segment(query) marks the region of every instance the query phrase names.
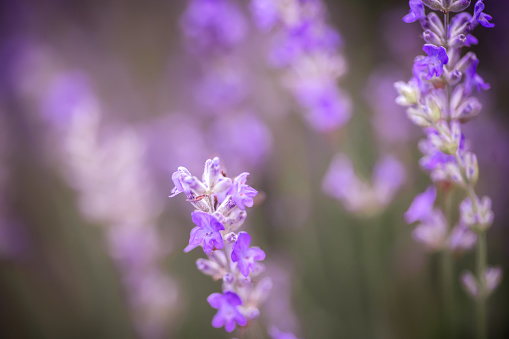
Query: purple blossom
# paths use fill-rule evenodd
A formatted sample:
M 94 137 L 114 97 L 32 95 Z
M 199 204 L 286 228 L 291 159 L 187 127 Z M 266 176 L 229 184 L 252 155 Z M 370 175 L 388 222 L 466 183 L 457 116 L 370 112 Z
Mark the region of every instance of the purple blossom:
M 410 10 L 409 14 L 408 14 L 403 17 L 403 21 L 406 23 L 410 23 L 414 22 L 418 20 L 422 22 L 426 19 L 424 7 L 422 0 L 410 0 L 409 2 Z
M 273 28 L 279 18 L 278 11 L 276 3 L 272 0 L 254 0 L 250 2 L 250 6 L 256 25 L 262 30 L 267 31 Z
M 373 173 L 372 183 L 377 196 L 380 201 L 383 205 L 388 205 L 398 190 L 402 185 L 406 178 L 406 174 L 405 169 L 401 163 L 394 157 L 390 155 L 384 155 L 377 163 Z
M 474 36 L 470 34 L 468 34 L 464 43 L 464 46 L 471 47 L 473 45 L 477 45 L 478 43 L 478 39 Z
M 416 241 L 422 243 L 429 249 L 433 251 L 442 249 L 446 243 L 447 235 L 447 221 L 441 210 L 437 209 L 431 211 L 424 219 L 414 230 L 412 233 L 412 235 Z
M 234 201 L 239 208 L 243 210 L 247 207 L 252 207 L 254 203 L 253 199 L 258 193 L 255 189 L 248 185 L 246 185 L 247 175 L 248 177 L 249 173 L 245 172 L 239 175 L 234 179 L 232 187 L 229 193 L 233 196 Z
M 484 82 L 481 76 L 476 73 L 477 67 L 479 63 L 479 59 L 475 59 L 475 61 L 470 64 L 466 69 L 464 75 L 465 73 L 465 81 L 464 86 L 466 95 L 470 95 L 475 87 L 478 91 L 480 94 L 481 90 L 486 90 L 490 89 L 490 84 Z
M 246 232 L 241 232 L 238 234 L 238 238 L 233 247 L 231 258 L 233 262 L 237 262 L 240 272 L 247 278 L 249 274 L 249 270 L 254 272 L 255 268 L 255 260 L 260 261 L 265 259 L 265 252 L 258 247 L 249 247 L 251 240 L 250 235 Z
M 274 42 L 269 58 L 270 62 L 277 67 L 283 67 L 288 65 L 296 59 L 304 54 L 314 53 L 315 52 L 329 54 L 334 54 L 343 42 L 339 33 L 322 22 L 315 20 L 306 20 L 291 29 L 287 29 L 280 32 Z
M 431 80 L 434 76 L 438 77 L 442 75 L 444 65 L 448 63 L 448 58 L 447 53 L 445 48 L 441 46 L 437 46 L 430 44 L 424 44 L 423 49 L 428 55 L 427 57 L 423 57 L 417 58 L 414 64 L 414 74 L 419 80 L 424 74 L 426 80 Z
M 181 26 L 191 43 L 190 46 L 199 53 L 231 48 L 239 43 L 245 38 L 247 29 L 247 24 L 245 19 L 239 8 L 231 2 L 226 0 L 192 0 L 182 17 Z
M 480 23 L 483 26 L 487 28 L 492 28 L 496 25 L 488 21 L 492 20 L 492 16 L 487 14 L 483 13 L 483 11 L 485 7 L 483 0 L 478 0 L 475 5 L 474 11 L 474 15 L 471 21 L 472 28 L 473 27 Z
M 198 226 L 191 230 L 189 245 L 185 248 L 184 252 L 188 252 L 198 246 L 203 244 L 203 249 L 206 254 L 210 253 L 215 249 L 222 249 L 224 244 L 221 231 L 225 229 L 224 225 L 214 216 L 201 211 L 194 211 L 192 214 L 192 221 Z
M 185 192 L 185 182 L 192 179 L 192 176 L 190 172 L 184 167 L 178 167 L 178 170 L 173 173 L 172 176 L 172 180 L 175 186 L 171 191 L 171 193 L 170 197 L 173 197 L 183 192 Z
M 406 222 L 410 224 L 415 222 L 425 220 L 429 216 L 433 209 L 437 194 L 436 186 L 429 186 L 426 191 L 416 196 L 408 210 L 406 211 L 405 216 Z
M 296 88 L 296 95 L 299 102 L 306 110 L 306 117 L 310 124 L 316 129 L 320 131 L 331 131 L 345 124 L 349 119 L 351 115 L 351 109 L 349 100 L 343 95 L 336 85 L 321 81 L 309 81 L 307 80 Z
M 232 332 L 235 328 L 237 324 L 241 326 L 247 325 L 246 319 L 239 310 L 238 306 L 242 305 L 242 299 L 235 293 L 228 291 L 223 293 L 225 294 L 215 293 L 211 294 L 207 299 L 210 305 L 218 310 L 212 321 L 213 327 L 218 328 L 225 326 L 225 330 L 228 332 Z
M 470 250 L 475 244 L 477 240 L 477 235 L 472 231 L 464 224 L 460 224 L 455 226 L 452 231 L 449 240 L 449 246 L 452 251 L 463 251 Z

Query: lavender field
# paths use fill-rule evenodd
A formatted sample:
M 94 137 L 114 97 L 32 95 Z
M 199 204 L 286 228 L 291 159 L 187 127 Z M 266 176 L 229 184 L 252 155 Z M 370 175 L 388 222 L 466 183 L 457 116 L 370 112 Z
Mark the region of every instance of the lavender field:
M 285 339 L 502 339 L 509 338 L 509 120 L 509 2 L 488 0 L 82 0 L 1 0 L 0 4 L 0 338 L 115 338 L 168 339 L 172 338 Z

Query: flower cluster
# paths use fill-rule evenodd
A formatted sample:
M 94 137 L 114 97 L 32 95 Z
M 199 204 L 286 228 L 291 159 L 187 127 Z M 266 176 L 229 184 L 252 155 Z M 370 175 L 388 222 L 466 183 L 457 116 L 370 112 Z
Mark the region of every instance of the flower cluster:
M 127 127 L 120 127 L 113 133 L 101 133 L 104 122 L 100 104 L 87 77 L 80 72 L 58 73 L 50 84 L 44 110 L 57 140 L 57 148 L 67 182 L 75 189 L 81 212 L 88 221 L 103 226 L 109 254 L 112 258 L 119 273 L 136 331 L 142 338 L 161 338 L 166 335 L 168 320 L 177 309 L 176 305 L 178 294 L 177 287 L 174 282 L 162 269 L 160 264 L 165 254 L 162 238 L 157 226 L 157 219 L 161 210 L 155 194 L 155 187 L 150 177 L 150 173 L 144 163 L 144 141 L 137 132 Z M 53 152 L 56 144 L 51 144 Z
M 482 0 L 476 2 L 473 15 L 462 11 L 469 7 L 471 0 L 410 0 L 410 13 L 403 18 L 406 23 L 419 21 L 424 31 L 423 36 L 425 43 L 423 49 L 426 54 L 416 58 L 412 69 L 413 77 L 409 82 L 396 82 L 395 87 L 399 94 L 395 102 L 407 108 L 407 115 L 412 122 L 424 129 L 427 137 L 418 144 L 423 156 L 420 161 L 421 166 L 445 195 L 453 189 L 458 188 L 465 192 L 465 199 L 459 206 L 460 218 L 456 226 L 450 230 L 450 221 L 446 219 L 446 213 L 435 205 L 437 190 L 432 186 L 416 197 L 406 216 L 407 222 L 420 222 L 414 232 L 414 238 L 434 250 L 450 249 L 457 250 L 471 248 L 475 243 L 478 234 L 479 241 L 484 241 L 484 234 L 493 222 L 490 197 L 479 197 L 474 190 L 479 176 L 477 156 L 469 150 L 468 144 L 462 131 L 462 125 L 472 119 L 480 113 L 482 106 L 478 99 L 474 97 L 475 91 L 487 90 L 490 86 L 477 74 L 478 60 L 473 51 L 462 55 L 462 49 L 478 43 L 477 39 L 472 35 L 474 28 L 479 25 L 489 28 L 493 27 L 490 15 L 484 13 L 484 4 Z M 493 290 L 498 279 L 490 279 L 494 282 L 489 289 L 487 275 L 490 270 L 481 262 L 482 272 L 477 272 L 478 286 L 477 292 L 473 294 L 472 275 L 465 275 L 463 279 L 472 295 L 487 295 L 488 289 Z M 433 10 L 426 15 L 424 6 L 445 13 L 443 22 Z M 457 13 L 451 18 L 451 13 Z
M 218 310 L 212 322 L 213 326 L 217 328 L 224 326 L 227 332 L 233 331 L 237 325 L 246 326 L 248 322 L 257 318 L 259 314 L 259 306 L 266 297 L 272 285 L 271 281 L 268 277 L 255 281 L 257 276 L 264 271 L 264 267 L 259 261 L 265 260 L 265 252 L 258 247 L 251 247 L 251 236 L 245 231 L 236 232 L 247 217 L 246 208 L 253 206 L 255 197 L 258 192 L 245 183 L 249 174 L 245 172 L 232 179 L 225 176 L 220 166 L 219 158 L 215 157 L 206 161 L 202 180 L 194 176 L 184 167 L 179 167 L 177 171 L 173 173 L 172 180 L 175 186 L 171 192 L 171 198 L 183 192 L 196 210 L 191 213 L 192 221 L 196 226 L 191 230 L 189 244 L 183 251 L 187 252 L 197 247 L 201 247 L 208 258 L 199 258 L 196 263 L 199 270 L 217 280 L 221 279 L 223 293 L 213 293 L 207 299 L 210 305 Z
M 350 103 L 348 98 L 337 86 L 337 80 L 346 70 L 345 60 L 339 51 L 342 44 L 341 38 L 337 31 L 327 24 L 325 6 L 321 0 L 252 0 L 251 7 L 256 24 L 262 32 L 272 32 L 272 41 L 268 58 L 272 67 L 282 70 L 284 83 L 301 107 L 306 118 L 312 127 L 320 131 L 331 131 L 345 124 L 350 117 Z

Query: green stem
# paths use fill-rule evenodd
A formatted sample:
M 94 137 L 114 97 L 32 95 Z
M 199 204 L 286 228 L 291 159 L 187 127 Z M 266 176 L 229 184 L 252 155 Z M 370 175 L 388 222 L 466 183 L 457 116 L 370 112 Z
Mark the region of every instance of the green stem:
M 454 337 L 453 333 L 454 333 L 455 314 L 454 305 L 454 299 L 453 276 L 453 262 L 451 253 L 448 249 L 444 249 L 441 254 L 442 295 L 444 303 L 445 320 L 447 321 L 446 327 L 448 338 Z
M 455 338 L 455 313 L 456 315 L 454 304 L 454 290 L 453 277 L 454 271 L 452 255 L 448 248 L 445 248 L 441 253 L 441 265 L 442 287 L 442 296 L 444 304 L 444 308 L 447 334 L 449 338 Z M 444 192 L 444 198 L 443 200 L 445 216 L 447 221 L 448 233 L 450 233 L 452 226 L 452 205 L 453 191 L 448 192 Z
M 477 339 L 487 339 L 486 318 L 486 285 L 485 276 L 487 257 L 487 251 L 486 236 L 485 232 L 480 232 L 478 235 L 478 239 L 476 251 L 476 273 L 479 285 L 479 293 L 477 301 Z

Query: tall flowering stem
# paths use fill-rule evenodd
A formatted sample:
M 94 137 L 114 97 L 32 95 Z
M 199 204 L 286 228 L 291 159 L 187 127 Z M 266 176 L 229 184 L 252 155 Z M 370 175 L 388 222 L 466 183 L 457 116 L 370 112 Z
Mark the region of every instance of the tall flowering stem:
M 466 271 L 461 277 L 466 290 L 477 300 L 478 338 L 486 338 L 486 318 L 485 303 L 488 296 L 496 287 L 501 278 L 501 269 L 487 267 L 487 255 L 486 232 L 493 220 L 490 197 L 479 197 L 475 190 L 479 174 L 476 154 L 469 151 L 467 141 L 462 131 L 462 125 L 478 115 L 482 108 L 481 104 L 473 95 L 475 91 L 487 90 L 490 86 L 477 73 L 478 59 L 472 51 L 462 55 L 462 49 L 478 43 L 477 39 L 472 35 L 474 28 L 480 24 L 488 28 L 494 27 L 490 15 L 484 13 L 484 4 L 482 0 L 476 2 L 473 15 L 462 11 L 470 7 L 470 0 L 410 0 L 410 12 L 402 19 L 407 23 L 419 21 L 423 29 L 424 51 L 427 55 L 416 57 L 413 67 L 413 77 L 408 83 L 402 82 L 395 83 L 395 87 L 399 93 L 397 103 L 407 108 L 407 115 L 413 123 L 423 128 L 427 137 L 420 142 L 419 146 L 423 156 L 419 164 L 430 176 L 435 185 L 442 192 L 450 191 L 455 186 L 465 193 L 465 198 L 458 207 L 460 216 L 457 226 L 449 230 L 450 223 L 444 215 L 444 211 L 434 206 L 437 191 L 435 187 L 431 187 L 424 193 L 416 197 L 406 215 L 407 222 L 420 222 L 414 232 L 414 237 L 432 250 L 455 251 L 469 249 L 477 240 L 476 277 Z M 443 21 L 432 11 L 426 15 L 424 6 L 443 13 Z
M 199 258 L 196 263 L 199 270 L 217 280 L 222 280 L 222 293 L 213 293 L 207 299 L 210 305 L 218 310 L 212 321 L 212 325 L 217 328 L 224 327 L 227 332 L 232 332 L 236 326 L 247 326 L 249 321 L 255 320 L 259 315 L 259 307 L 270 291 L 272 283 L 269 277 L 258 279 L 259 274 L 263 272 L 264 266 L 258 262 L 265 259 L 265 252 L 257 247 L 251 247 L 251 237 L 248 233 L 243 231 L 236 233 L 247 217 L 246 208 L 253 206 L 253 200 L 258 192 L 245 183 L 249 174 L 245 172 L 232 179 L 225 176 L 220 166 L 219 158 L 206 160 L 202 181 L 193 175 L 184 167 L 179 167 L 177 171 L 173 173 L 172 179 L 175 186 L 171 192 L 171 197 L 184 193 L 195 209 L 191 214 L 193 222 L 196 226 L 191 230 L 189 244 L 183 251 L 188 252 L 197 247 L 201 247 L 208 258 Z

